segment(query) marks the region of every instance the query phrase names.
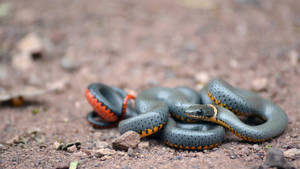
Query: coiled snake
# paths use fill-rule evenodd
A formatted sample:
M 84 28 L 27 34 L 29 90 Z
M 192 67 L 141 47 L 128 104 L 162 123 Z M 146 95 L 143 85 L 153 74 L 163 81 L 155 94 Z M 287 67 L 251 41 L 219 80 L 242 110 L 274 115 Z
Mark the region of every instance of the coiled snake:
M 279 107 L 270 101 L 265 99 L 250 91 L 234 87 L 220 79 L 213 79 L 199 92 L 187 87 L 170 88 L 158 87 L 142 91 L 137 96 L 135 102 L 135 108 L 131 106 L 130 99 L 135 99 L 133 95 L 128 95 L 121 89 L 115 87 L 111 87 L 100 83 L 94 83 L 89 85 L 86 91 L 86 98 L 95 110 L 88 114 L 88 120 L 94 127 L 105 128 L 115 126 L 119 123 L 119 129 L 121 134 L 127 131 L 132 130 L 138 133 L 143 137 L 158 133 L 164 142 L 171 147 L 182 149 L 200 150 L 212 148 L 222 143 L 225 133 L 225 128 L 244 140 L 250 142 L 262 142 L 272 138 L 281 134 L 287 126 L 288 118 L 284 111 Z M 255 125 L 249 125 L 242 121 L 238 116 L 257 116 L 265 122 Z M 102 119 L 96 120 L 97 116 Z

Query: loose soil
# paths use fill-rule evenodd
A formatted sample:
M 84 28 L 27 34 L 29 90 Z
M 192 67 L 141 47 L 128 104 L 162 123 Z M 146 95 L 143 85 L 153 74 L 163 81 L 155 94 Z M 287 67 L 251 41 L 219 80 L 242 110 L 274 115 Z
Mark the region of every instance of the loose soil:
M 115 0 L 91 0 L 87 1 L 59 0 L 44 1 L 38 0 L 1 0 L 0 4 L 8 3 L 10 8 L 7 15 L 0 17 L 0 90 L 19 88 L 25 86 L 43 86 L 47 83 L 65 79 L 67 83 L 63 89 L 37 96 L 25 98 L 25 104 L 20 107 L 14 107 L 7 103 L 0 103 L 0 168 L 67 168 L 72 161 L 78 161 L 78 168 L 121 168 L 125 169 L 146 168 L 250 168 L 263 164 L 268 148 L 273 147 L 286 151 L 292 148 L 300 149 L 300 40 L 300 0 L 270 1 L 254 0 L 216 1 L 170 0 L 161 1 Z M 100 130 L 94 129 L 86 122 L 86 115 L 91 109 L 84 96 L 84 91 L 90 82 L 101 82 L 137 92 L 150 87 L 157 86 L 173 87 L 183 85 L 198 89 L 201 84 L 206 82 L 206 76 L 210 79 L 214 77 L 223 78 L 233 85 L 248 89 L 254 89 L 256 84 L 261 85 L 261 79 L 268 80 L 259 92 L 264 98 L 269 98 L 285 110 L 289 118 L 288 128 L 281 136 L 260 144 L 253 144 L 242 141 L 228 132 L 223 144 L 212 150 L 196 152 L 176 150 L 168 147 L 155 138 L 144 139 L 150 143 L 149 148 L 139 149 L 129 153 L 115 152 L 111 155 L 99 158 L 87 154 L 98 148 L 96 143 L 100 141 L 107 142 L 111 148 L 111 140 L 119 135 L 117 128 Z M 41 37 L 47 48 L 42 57 L 35 59 L 29 69 L 22 71 L 11 65 L 12 58 L 16 53 L 18 41 L 30 33 L 34 33 Z M 54 150 L 54 142 L 81 142 L 81 149 L 72 153 Z M 71 57 L 74 68 L 62 68 L 61 63 L 62 57 Z M 300 168 L 300 160 L 296 158 L 288 160 L 295 168 Z

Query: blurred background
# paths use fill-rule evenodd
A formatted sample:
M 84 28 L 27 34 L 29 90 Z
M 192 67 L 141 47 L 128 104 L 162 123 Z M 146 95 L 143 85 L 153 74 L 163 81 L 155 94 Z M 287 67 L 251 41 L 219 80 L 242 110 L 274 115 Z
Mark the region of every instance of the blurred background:
M 70 141 L 80 140 L 88 145 L 101 136 L 105 142 L 118 134 L 117 130 L 94 131 L 85 120 L 86 113 L 91 110 L 84 97 L 84 91 L 89 83 L 100 82 L 120 87 L 135 93 L 152 86 L 164 86 L 171 87 L 182 85 L 192 87 L 198 90 L 213 77 L 219 77 L 236 86 L 256 91 L 277 103 L 287 111 L 291 121 L 286 137 L 267 144 L 285 146 L 294 144 L 299 134 L 300 76 L 300 0 L 232 0 L 228 1 L 214 0 L 167 0 L 161 1 L 113 0 L 76 0 L 0 0 L 0 141 L 5 147 L 0 162 L 0 166 L 15 166 L 28 168 L 41 166 L 56 167 L 58 163 L 67 163 L 71 157 L 56 152 L 48 147 L 58 140 Z M 35 140 L 26 142 L 31 146 L 6 146 L 33 129 L 41 133 L 42 144 Z M 226 166 L 236 164 L 247 168 L 264 159 L 251 154 L 249 159 L 242 155 L 233 161 L 222 160 Z M 113 160 L 105 160 L 100 166 L 108 168 Z M 48 155 L 39 152 L 41 144 L 45 145 Z M 204 166 L 217 166 L 221 163 L 211 163 L 204 161 Z M 93 162 L 87 161 L 84 165 L 89 168 L 95 167 Z M 10 159 L 25 152 L 30 153 L 15 160 Z M 141 160 L 134 168 L 144 165 L 151 166 Z M 50 162 L 36 162 L 35 156 Z M 158 160 L 154 167 L 162 166 Z M 145 154 L 146 161 L 152 159 Z M 300 166 L 299 161 L 293 164 Z M 174 163 L 163 163 L 170 166 Z M 296 137 L 289 136 L 296 133 Z M 184 163 L 178 165 L 191 165 Z

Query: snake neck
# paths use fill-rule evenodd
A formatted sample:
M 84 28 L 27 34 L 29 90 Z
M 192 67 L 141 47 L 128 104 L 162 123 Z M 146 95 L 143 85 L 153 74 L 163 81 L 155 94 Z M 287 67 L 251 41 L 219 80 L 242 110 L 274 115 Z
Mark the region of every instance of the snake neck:
M 211 101 L 215 103 L 218 106 L 214 106 L 217 110 L 218 111 L 217 116 L 211 119 L 208 120 L 211 122 L 216 123 L 226 128 L 236 136 L 246 141 L 253 142 L 261 142 L 265 141 L 269 139 L 268 137 L 263 137 L 263 132 L 259 131 L 259 129 L 247 125 L 239 119 L 236 115 L 240 116 L 244 116 L 248 117 L 249 113 L 242 112 L 237 109 L 236 109 L 230 105 L 228 105 L 221 100 L 222 99 L 218 99 L 209 91 L 207 91 L 207 94 Z M 262 119 L 265 120 L 267 119 L 263 116 L 258 116 Z

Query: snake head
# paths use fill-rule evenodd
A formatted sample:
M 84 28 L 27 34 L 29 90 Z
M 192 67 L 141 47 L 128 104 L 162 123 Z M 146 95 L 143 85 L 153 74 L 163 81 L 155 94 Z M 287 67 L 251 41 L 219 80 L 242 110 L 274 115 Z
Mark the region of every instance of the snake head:
M 205 105 L 196 104 L 194 105 L 193 105 L 187 108 L 184 113 L 185 115 L 191 118 L 199 120 L 199 119 L 202 120 L 213 117 L 215 115 L 215 111 L 213 107 L 212 106 L 212 105 L 205 104 Z

